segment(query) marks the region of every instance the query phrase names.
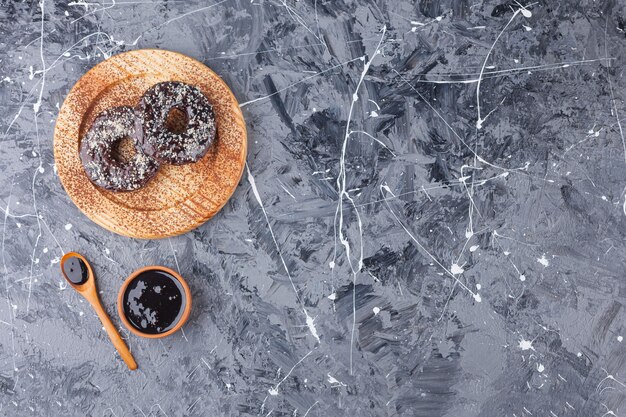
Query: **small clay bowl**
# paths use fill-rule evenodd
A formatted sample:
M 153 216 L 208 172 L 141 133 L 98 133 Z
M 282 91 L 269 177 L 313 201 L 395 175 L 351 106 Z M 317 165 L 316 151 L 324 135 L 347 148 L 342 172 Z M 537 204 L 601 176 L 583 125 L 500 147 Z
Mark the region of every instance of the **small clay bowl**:
M 182 327 L 188 319 L 191 308 L 191 292 L 185 280 L 176 272 L 166 267 L 160 266 L 149 266 L 134 271 L 123 284 L 118 294 L 118 312 L 123 323 L 131 332 L 139 336 L 149 338 L 160 338 L 168 336 L 174 333 Z

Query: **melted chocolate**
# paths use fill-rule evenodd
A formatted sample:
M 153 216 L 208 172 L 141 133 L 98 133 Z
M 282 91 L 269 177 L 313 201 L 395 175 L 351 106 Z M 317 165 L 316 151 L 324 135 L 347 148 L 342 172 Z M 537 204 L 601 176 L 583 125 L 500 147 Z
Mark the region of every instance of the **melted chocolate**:
M 126 289 L 123 298 L 123 311 L 131 325 L 141 332 L 149 334 L 158 334 L 167 332 L 176 326 L 183 314 L 187 302 L 183 286 L 175 277 L 164 271 L 158 270 L 147 270 L 136 276 Z
M 137 125 L 135 130 L 144 134 L 138 139 L 144 153 L 161 162 L 178 165 L 196 162 L 206 155 L 216 136 L 216 123 L 213 108 L 207 97 L 196 87 L 180 82 L 163 82 L 154 85 L 143 95 L 137 108 Z M 169 119 L 172 111 L 180 113 L 184 122 L 174 126 Z
M 113 107 L 100 113 L 80 143 L 80 158 L 89 179 L 96 185 L 102 188 L 113 191 L 131 191 L 139 189 L 148 183 L 156 174 L 160 164 L 154 159 L 144 154 L 138 142 L 140 132 L 136 131 L 135 112 L 131 107 Z M 134 147 L 135 153 L 127 158 L 120 158 L 118 146 L 126 139 L 130 139 Z
M 62 267 L 62 271 L 67 280 L 74 284 L 78 285 L 82 284 L 86 282 L 88 278 L 88 270 L 87 266 L 83 260 L 77 257 L 71 257 L 63 262 Z

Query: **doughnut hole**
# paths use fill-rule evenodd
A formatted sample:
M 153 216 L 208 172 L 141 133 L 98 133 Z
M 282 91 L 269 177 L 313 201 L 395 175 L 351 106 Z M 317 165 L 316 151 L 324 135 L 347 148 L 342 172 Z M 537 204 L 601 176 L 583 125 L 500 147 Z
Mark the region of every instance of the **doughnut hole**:
M 132 138 L 125 136 L 114 143 L 112 147 L 112 155 L 115 161 L 119 163 L 127 163 L 131 161 L 137 152 Z
M 189 119 L 188 118 L 186 112 L 177 108 L 172 108 L 168 114 L 165 123 L 165 128 L 171 132 L 175 134 L 182 134 L 186 130 Z

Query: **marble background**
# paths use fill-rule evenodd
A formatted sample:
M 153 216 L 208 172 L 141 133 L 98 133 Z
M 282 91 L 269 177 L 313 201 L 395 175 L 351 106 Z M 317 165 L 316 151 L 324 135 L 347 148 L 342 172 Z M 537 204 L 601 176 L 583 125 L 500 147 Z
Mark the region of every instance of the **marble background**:
M 0 301 L 0 416 L 517 416 L 617 416 L 626 414 L 625 283 L 626 188 L 625 99 L 626 2 L 604 1 L 341 0 L 222 0 L 218 2 L 137 0 L 20 1 L 0 0 L 0 202 L 2 223 Z M 70 201 L 56 176 L 52 147 L 55 118 L 69 88 L 90 68 L 114 53 L 152 47 L 177 51 L 201 60 L 223 77 L 240 101 L 249 132 L 248 168 L 230 202 L 215 218 L 191 233 L 167 240 L 141 241 L 114 235 L 90 222 Z M 193 289 L 194 310 L 183 331 L 160 341 L 139 339 L 121 328 L 141 368 L 131 374 L 116 353 L 90 307 L 61 279 L 58 262 L 64 251 L 81 251 L 95 266 L 104 303 L 118 325 L 114 299 L 125 276 L 138 267 L 156 263 L 178 268 Z

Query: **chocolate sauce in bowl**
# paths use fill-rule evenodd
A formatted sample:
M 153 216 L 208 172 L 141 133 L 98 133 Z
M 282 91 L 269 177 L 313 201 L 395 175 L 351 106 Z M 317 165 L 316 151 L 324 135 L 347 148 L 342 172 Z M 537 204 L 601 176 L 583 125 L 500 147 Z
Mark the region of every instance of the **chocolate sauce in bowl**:
M 176 277 L 163 270 L 146 270 L 135 277 L 128 286 L 124 294 L 122 303 L 124 314 L 132 326 L 140 332 L 150 334 L 159 334 L 167 332 L 176 326 L 183 315 L 187 302 L 183 286 Z

